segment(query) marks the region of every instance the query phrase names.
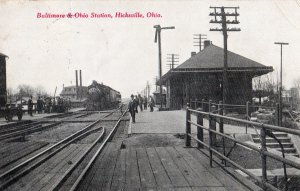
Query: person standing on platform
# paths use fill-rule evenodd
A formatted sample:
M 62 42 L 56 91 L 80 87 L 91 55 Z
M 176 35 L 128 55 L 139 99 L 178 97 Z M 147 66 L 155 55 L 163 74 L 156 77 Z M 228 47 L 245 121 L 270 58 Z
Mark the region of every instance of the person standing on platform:
M 37 101 L 37 108 L 38 114 L 41 114 L 42 112 L 42 101 L 40 97 L 39 97 Z
M 138 113 L 139 100 L 136 94 L 134 99 L 135 103 L 135 112 Z
M 139 103 L 139 104 L 141 112 L 143 111 L 143 101 L 144 101 L 140 94 L 138 95 Z
M 150 108 L 150 112 L 153 112 L 153 108 L 155 104 L 154 101 L 153 97 L 151 96 L 150 95 L 149 104 Z
M 131 95 L 131 100 L 130 100 L 128 105 L 128 109 L 131 115 L 132 121 L 134 124 L 135 122 L 135 117 L 136 107 L 135 102 L 136 104 L 134 97 L 134 95 Z
M 144 96 L 144 110 L 147 110 L 147 98 L 148 97 Z
M 33 116 L 33 105 L 32 96 L 30 96 L 30 98 L 28 100 L 28 114 L 31 116 Z

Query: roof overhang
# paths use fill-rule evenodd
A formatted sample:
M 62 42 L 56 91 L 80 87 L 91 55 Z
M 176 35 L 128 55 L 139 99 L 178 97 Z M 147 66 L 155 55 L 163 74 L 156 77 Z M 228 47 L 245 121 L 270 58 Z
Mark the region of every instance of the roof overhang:
M 223 73 L 223 68 L 180 68 L 176 68 L 171 70 L 169 70 L 166 74 L 165 73 L 159 81 L 158 79 L 157 84 L 158 86 L 162 80 L 162 85 L 166 85 L 166 82 L 169 78 L 178 74 L 182 74 L 201 73 Z M 273 67 L 269 66 L 271 67 L 248 67 L 250 68 L 245 67 L 241 68 L 241 67 L 232 68 L 234 67 L 228 68 L 228 70 L 227 71 L 231 73 L 246 73 L 250 74 L 254 76 L 258 76 L 266 74 L 270 72 L 273 72 Z

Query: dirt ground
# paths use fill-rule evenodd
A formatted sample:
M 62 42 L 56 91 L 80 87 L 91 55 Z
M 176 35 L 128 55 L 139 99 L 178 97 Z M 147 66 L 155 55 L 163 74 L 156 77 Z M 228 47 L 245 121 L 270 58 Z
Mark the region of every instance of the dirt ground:
M 181 137 L 175 134 L 133 134 L 133 135 L 124 140 L 123 143 L 124 145 L 134 147 L 155 147 L 176 146 L 184 146 L 185 144 L 185 140 Z

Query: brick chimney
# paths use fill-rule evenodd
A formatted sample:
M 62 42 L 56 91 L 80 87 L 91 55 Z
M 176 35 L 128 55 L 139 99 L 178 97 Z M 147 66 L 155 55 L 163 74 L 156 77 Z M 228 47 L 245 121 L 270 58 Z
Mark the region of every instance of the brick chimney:
M 205 40 L 204 43 L 204 49 L 208 46 L 212 44 L 210 40 Z
M 191 52 L 191 57 L 195 56 L 196 54 L 196 52 Z

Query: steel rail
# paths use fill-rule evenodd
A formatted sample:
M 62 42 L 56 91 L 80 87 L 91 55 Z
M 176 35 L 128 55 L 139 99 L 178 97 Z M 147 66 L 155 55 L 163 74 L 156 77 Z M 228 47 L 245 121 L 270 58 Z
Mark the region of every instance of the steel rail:
M 70 175 L 78 166 L 84 159 L 87 154 L 96 146 L 96 144 L 104 138 L 106 131 L 106 130 L 104 127 L 103 130 L 99 137 L 95 140 L 89 148 L 89 149 L 84 152 L 81 156 L 79 160 L 77 160 L 75 164 L 65 172 L 63 176 L 53 184 L 49 190 L 58 190 L 59 188 L 63 183 Z
M 83 129 L 80 130 L 76 132 L 64 139 L 55 144 L 32 157 L 14 167 L 5 172 L 0 175 L 0 180 L 4 180 L 8 178 L 14 173 L 23 168 L 31 162 L 32 162 L 43 155 L 47 153 L 53 151 L 51 150 L 55 149 L 65 143 L 67 144 L 71 142 L 73 140 L 77 138 L 75 137 L 80 137 L 81 134 L 84 133 L 101 121 L 103 119 L 111 115 L 117 110 L 115 110 L 110 113 L 106 115 L 102 118 L 88 125 Z M 18 174 L 18 178 L 26 172 L 27 172 L 38 165 L 47 160 L 47 157 L 43 159 L 31 166 L 31 168 L 28 168 L 24 171 Z M 5 182 L 3 181 L 1 181 L 0 190 L 8 185 L 12 180 L 15 180 L 15 178 L 13 179 L 12 178 Z M 52 152 L 50 157 L 54 155 L 56 153 L 62 149 L 60 148 L 58 148 L 58 150 Z
M 23 170 L 15 175 L 13 175 L 9 174 L 9 177 L 2 182 L 1 181 L 0 188 L 1 189 L 3 189 L 7 187 L 21 177 L 26 174 L 31 170 L 38 166 L 65 148 L 72 143 L 85 136 L 86 136 L 91 133 L 98 130 L 99 129 L 92 129 L 87 131 L 86 131 L 79 135 L 74 137 L 65 144 L 56 150 L 55 150 L 51 153 L 50 153 L 43 158 L 39 160 L 33 164 L 27 167 Z
M 91 167 L 92 166 L 99 155 L 100 154 L 107 143 L 111 139 L 115 132 L 121 121 L 121 120 L 127 112 L 127 110 L 123 112 L 122 116 L 121 116 L 116 124 L 110 133 L 103 142 L 102 144 L 92 158 L 89 162 L 88 164 L 77 179 L 71 188 L 70 191 L 75 191 L 78 187 L 79 185 L 85 177 L 87 173 Z
M 11 132 L 23 129 L 29 127 L 33 125 L 37 125 L 42 122 L 31 122 L 33 123 L 29 123 L 18 126 L 16 123 L 16 126 L 9 127 L 1 129 L 0 128 L 0 133 L 1 135 L 10 133 Z
M 63 122 L 57 122 L 52 124 L 44 126 L 43 126 L 40 124 L 37 125 L 29 128 L 27 129 L 25 129 L 18 131 L 13 132 L 8 134 L 2 135 L 0 137 L 0 141 L 1 141 L 11 138 L 19 136 L 24 135 L 35 132 L 36 131 L 42 130 L 46 128 L 49 128 L 60 124 Z

